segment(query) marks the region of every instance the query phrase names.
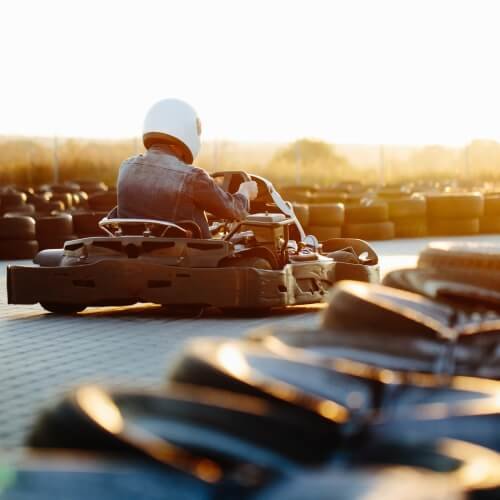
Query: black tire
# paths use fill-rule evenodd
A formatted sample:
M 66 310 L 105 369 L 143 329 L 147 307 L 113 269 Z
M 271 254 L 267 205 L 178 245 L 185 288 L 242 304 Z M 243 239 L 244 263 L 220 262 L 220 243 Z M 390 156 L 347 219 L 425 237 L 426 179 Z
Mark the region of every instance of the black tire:
M 46 310 L 52 313 L 59 314 L 75 314 L 84 310 L 87 306 L 80 304 L 73 304 L 53 303 L 41 302 L 40 305 Z
M 341 227 L 327 226 L 329 227 L 323 226 L 308 226 L 305 233 L 316 236 L 320 242 L 325 241 L 329 239 L 337 238 L 341 237 Z
M 484 200 L 482 194 L 478 193 L 451 193 L 433 194 L 435 193 L 426 195 L 427 201 L 427 214 L 433 218 L 447 219 L 448 218 L 452 219 L 461 218 L 465 219 L 476 218 L 482 216 L 484 212 Z
M 8 217 L 0 218 L 0 240 L 35 240 L 35 221 L 33 218 L 26 216 L 18 216 L 16 217 Z
M 53 249 L 59 249 L 63 248 L 65 243 L 72 240 L 78 239 L 78 235 L 68 235 L 66 236 L 52 237 L 46 238 L 42 238 L 38 240 L 40 250 Z
M 60 212 L 64 211 L 65 207 L 63 202 L 59 201 L 51 200 L 46 206 L 46 212 L 49 213 L 56 212 Z
M 36 240 L 0 240 L 0 259 L 5 260 L 28 259 L 33 259 L 37 253 L 39 248 Z
M 56 184 L 52 184 L 51 183 L 50 188 L 53 193 L 70 194 L 76 193 L 80 190 L 80 186 L 77 184 L 73 182 L 64 182 L 66 183 Z
M 479 218 L 480 229 L 480 233 L 485 234 L 500 234 L 500 215 L 488 215 Z
M 8 212 L 14 212 L 22 213 L 28 215 L 33 214 L 35 211 L 35 207 L 33 204 L 25 203 L 24 204 L 16 205 L 3 205 L 0 211 L 4 214 Z
M 342 236 L 346 238 L 353 238 L 365 240 L 390 240 L 395 238 L 395 232 L 394 223 L 389 221 L 384 222 L 356 224 L 345 224 L 342 228 Z
M 394 223 L 395 231 L 395 238 L 413 238 L 422 237 L 427 235 L 427 220 L 423 217 L 419 218 L 409 217 L 400 217 L 402 218 L 393 219 L 392 222 Z
M 418 217 L 424 217 L 426 214 L 426 202 L 425 198 L 419 197 L 411 197 L 407 198 L 403 198 L 388 200 L 387 201 L 389 212 L 389 219 L 393 220 L 401 218 Z
M 107 192 L 108 188 L 105 183 L 101 182 L 89 181 L 76 181 L 77 183 L 80 187 L 80 189 L 88 194 L 93 194 L 103 192 Z
M 309 207 L 309 226 L 340 226 L 344 221 L 344 206 L 339 203 L 334 203 L 332 204 L 311 204 Z
M 302 203 L 308 203 L 311 197 L 311 193 L 308 189 L 296 188 L 290 187 L 292 188 L 284 188 L 279 190 L 280 194 L 284 200 L 293 202 Z
M 24 193 L 14 191 L 10 191 L 0 195 L 0 208 L 11 206 L 17 206 L 23 204 L 27 201 L 27 195 Z
M 66 210 L 71 208 L 73 203 L 72 193 L 54 193 L 52 197 L 51 196 L 51 201 L 57 201 L 61 202 Z
M 360 224 L 384 222 L 388 220 L 388 205 L 384 202 L 373 202 L 364 204 L 351 206 L 346 206 L 345 211 L 345 220 L 346 224 Z
M 342 192 L 337 192 L 331 193 L 319 192 L 315 193 L 311 200 L 315 204 L 319 205 L 345 203 L 348 195 Z M 359 199 L 356 201 L 359 202 Z
M 500 216 L 500 193 L 490 193 L 485 195 L 484 202 L 484 216 Z
M 377 196 L 385 200 L 390 200 L 399 199 L 408 195 L 409 190 L 404 188 L 403 186 L 397 186 L 391 187 L 387 186 L 382 188 L 377 191 Z
M 113 191 L 109 191 L 96 194 L 89 196 L 88 203 L 90 209 L 97 211 L 109 211 L 117 205 L 117 193 Z
M 3 218 L 12 218 L 25 217 L 29 217 L 35 220 L 35 222 L 41 216 L 43 216 L 40 214 L 35 212 L 35 213 L 28 214 L 21 212 L 17 212 L 13 211 L 11 212 L 7 212 L 3 214 Z
M 429 217 L 428 222 L 428 234 L 434 236 L 447 236 L 470 235 L 478 234 L 480 229 L 479 218 L 435 218 Z
M 37 220 L 36 229 L 37 240 L 44 240 L 69 236 L 73 234 L 73 224 L 71 215 L 67 214 L 58 214 L 53 216 L 41 217 Z
M 73 213 L 73 222 L 74 232 L 79 236 L 83 235 L 102 236 L 106 233 L 98 226 L 99 221 L 107 215 L 107 212 L 85 212 L 81 213 Z
M 309 211 L 309 206 L 306 204 L 293 204 L 294 213 L 302 226 L 305 227 L 309 225 L 309 218 L 310 220 Z

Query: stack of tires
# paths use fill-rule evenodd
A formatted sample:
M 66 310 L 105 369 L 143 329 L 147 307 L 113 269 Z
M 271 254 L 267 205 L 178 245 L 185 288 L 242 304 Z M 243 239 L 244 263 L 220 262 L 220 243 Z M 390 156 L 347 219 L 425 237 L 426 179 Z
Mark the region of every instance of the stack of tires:
M 480 219 L 484 213 L 484 199 L 482 193 L 434 193 L 426 195 L 427 201 L 427 217 L 428 231 L 429 235 L 434 236 L 473 235 L 479 233 L 480 227 Z
M 79 185 L 81 191 L 83 191 L 89 195 L 108 191 L 108 188 L 104 182 L 98 181 L 78 180 L 74 182 Z
M 64 210 L 64 203 L 52 199 L 52 192 L 48 191 L 43 191 L 36 193 L 31 193 L 27 194 L 28 198 L 28 202 L 32 204 L 35 208 L 35 213 L 42 215 L 48 215 L 54 212 L 59 212 Z
M 308 224 L 306 228 L 306 233 L 316 236 L 319 241 L 325 241 L 329 239 L 341 237 L 341 227 L 344 221 L 344 205 L 340 203 L 332 203 L 328 204 L 309 204 L 309 213 Z
M 389 213 L 389 218 L 394 224 L 395 238 L 414 238 L 426 236 L 427 232 L 427 220 L 426 215 L 427 211 L 426 204 L 426 199 L 422 196 L 416 196 L 388 199 L 387 202 Z
M 388 204 L 384 202 L 371 199 L 363 199 L 359 205 L 345 206 L 345 221 L 342 227 L 342 236 L 348 238 L 357 238 L 365 240 L 389 240 L 394 238 L 395 234 L 395 228 L 394 223 L 389 220 L 389 211 Z
M 3 215 L 10 212 L 14 212 L 20 214 L 31 214 L 35 212 L 35 205 L 26 202 L 28 198 L 26 193 L 18 191 L 14 189 L 5 189 L 0 194 L 0 211 L 1 215 Z
M 63 248 L 65 241 L 71 240 L 77 237 L 74 233 L 73 228 L 72 216 L 69 214 L 62 213 L 54 215 L 38 217 L 36 223 L 36 238 L 38 242 L 40 250 L 48 249 Z
M 36 254 L 38 250 L 38 244 L 35 238 L 35 223 L 34 219 L 28 216 L 18 216 L 14 217 L 8 217 L 0 218 L 0 259 L 4 260 L 25 259 L 32 259 Z
M 108 212 L 114 208 L 117 204 L 117 194 L 115 190 L 108 190 L 110 191 L 96 193 L 89 196 L 88 201 L 88 205 L 91 210 L 95 211 Z
M 296 203 L 308 203 L 310 200 L 315 189 L 314 187 L 310 186 L 287 186 L 278 191 L 281 195 L 284 200 L 289 201 Z
M 104 218 L 108 213 L 104 211 L 98 212 L 92 212 L 87 212 L 73 213 L 73 230 L 77 237 L 82 238 L 96 236 L 106 236 L 102 229 L 98 225 L 99 221 Z
M 292 203 L 292 204 L 295 214 L 301 225 L 305 230 L 309 225 L 309 205 L 304 203 L 294 203 L 296 202 Z
M 480 217 L 479 223 L 480 225 L 480 232 L 484 234 L 500 234 L 500 193 L 489 193 L 484 195 L 484 215 Z

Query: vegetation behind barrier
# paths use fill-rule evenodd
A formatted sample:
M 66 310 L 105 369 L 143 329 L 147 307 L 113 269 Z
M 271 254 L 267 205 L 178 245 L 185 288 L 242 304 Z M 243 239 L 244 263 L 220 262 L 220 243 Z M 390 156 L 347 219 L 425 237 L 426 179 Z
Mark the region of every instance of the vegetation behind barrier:
M 419 180 L 456 180 L 469 185 L 489 181 L 497 183 L 500 179 L 500 143 L 493 141 L 474 141 L 464 148 L 453 148 L 436 145 L 421 147 L 398 147 L 336 146 L 320 141 L 309 139 L 301 139 L 288 145 L 231 143 L 218 141 L 204 144 L 197 164 L 208 170 L 242 169 L 268 177 L 278 185 L 297 184 L 328 186 L 336 182 L 348 180 L 391 184 Z M 58 164 L 59 180 L 77 179 L 92 180 L 99 179 L 110 185 L 114 185 L 119 166 L 124 159 L 142 151 L 142 145 L 136 140 L 108 141 L 73 139 L 13 138 L 0 138 L 0 184 L 36 185 L 54 181 L 54 165 Z M 364 156 L 356 153 L 365 151 Z

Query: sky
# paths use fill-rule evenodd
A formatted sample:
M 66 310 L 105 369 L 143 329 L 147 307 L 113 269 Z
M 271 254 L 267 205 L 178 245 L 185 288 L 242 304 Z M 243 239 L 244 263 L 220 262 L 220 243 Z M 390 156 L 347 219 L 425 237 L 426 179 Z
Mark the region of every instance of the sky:
M 199 111 L 205 139 L 263 142 L 285 142 L 301 137 L 312 137 L 338 143 L 367 144 L 418 144 L 435 143 L 461 145 L 475 138 L 500 139 L 500 32 L 498 25 L 500 2 L 493 0 L 300 0 L 136 0 L 5 0 L 0 3 L 0 134 L 114 138 L 140 136 L 143 118 L 150 105 L 160 98 L 177 97 L 187 100 Z

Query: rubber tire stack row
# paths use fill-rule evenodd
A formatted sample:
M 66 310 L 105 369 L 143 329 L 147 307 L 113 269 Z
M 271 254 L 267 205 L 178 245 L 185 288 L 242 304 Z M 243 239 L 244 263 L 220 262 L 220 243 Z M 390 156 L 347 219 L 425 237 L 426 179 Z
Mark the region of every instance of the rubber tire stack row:
M 484 234 L 500 234 L 500 193 L 491 193 L 484 196 L 484 215 L 479 218 L 480 232 Z
M 109 190 L 111 191 L 102 192 L 91 195 L 88 199 L 88 205 L 90 210 L 97 211 L 103 211 L 108 212 L 114 208 L 117 204 L 117 193 L 113 190 Z
M 73 231 L 73 227 L 72 216 L 69 214 L 62 213 L 56 215 L 39 217 L 37 218 L 36 227 L 36 237 L 38 241 L 40 250 L 62 248 L 65 242 L 77 238 Z
M 389 214 L 389 218 L 394 224 L 395 238 L 413 238 L 422 237 L 427 235 L 427 220 L 426 216 L 427 210 L 425 197 L 413 196 L 415 197 L 404 197 L 391 199 L 387 199 Z
M 319 241 L 325 241 L 329 239 L 341 237 L 341 227 L 344 220 L 344 205 L 340 203 L 332 203 L 328 204 L 309 204 L 309 217 L 308 224 L 306 228 L 306 233 L 316 236 Z
M 484 199 L 482 193 L 448 193 L 434 194 L 427 194 L 427 211 L 428 233 L 432 236 L 440 236 L 471 235 L 478 234 L 480 229 L 480 218 L 484 213 Z
M 105 236 L 106 234 L 103 230 L 99 228 L 98 223 L 107 215 L 107 211 L 102 211 L 98 212 L 82 212 L 73 214 L 73 229 L 78 238 L 82 238 L 96 236 Z
M 8 212 L 13 212 L 25 214 L 31 214 L 35 212 L 35 208 L 33 204 L 27 203 L 27 194 L 13 190 L 10 190 L 0 194 L 0 216 Z
M 28 194 L 28 199 L 29 203 L 33 205 L 37 214 L 42 215 L 48 215 L 54 212 L 59 212 L 64 210 L 64 203 L 60 201 L 52 200 L 52 192 L 44 192 L 42 193 Z
M 389 240 L 394 238 L 395 234 L 395 227 L 393 222 L 389 221 L 389 211 L 388 204 L 384 202 L 371 200 L 368 200 L 358 205 L 348 206 L 345 207 L 345 222 L 342 228 L 342 237 L 351 238 L 356 238 L 366 240 Z
M 4 260 L 25 259 L 32 259 L 38 251 L 38 244 L 35 238 L 35 222 L 33 218 L 25 216 L 0 218 L 0 259 Z

